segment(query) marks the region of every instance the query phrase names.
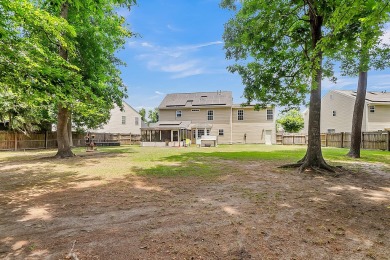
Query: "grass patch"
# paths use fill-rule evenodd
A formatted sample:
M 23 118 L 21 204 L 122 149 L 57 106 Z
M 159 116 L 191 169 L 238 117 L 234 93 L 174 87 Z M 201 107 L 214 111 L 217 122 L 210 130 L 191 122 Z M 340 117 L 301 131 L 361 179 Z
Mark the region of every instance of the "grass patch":
M 286 163 L 292 163 L 302 158 L 306 151 L 306 147 L 302 146 L 228 145 L 222 145 L 218 147 L 202 148 L 192 147 L 182 148 L 125 146 L 113 147 L 98 147 L 97 152 L 86 152 L 84 147 L 73 149 L 77 157 L 61 160 L 49 158 L 55 154 L 57 150 L 38 150 L 22 152 L 0 152 L 0 171 L 7 171 L 12 174 L 29 173 L 33 174 L 48 173 L 45 169 L 50 169 L 50 173 L 57 177 L 57 174 L 70 172 L 90 178 L 119 178 L 127 175 L 158 176 L 168 177 L 173 176 L 190 176 L 213 177 L 232 172 L 224 164 L 224 160 L 235 161 L 262 161 L 275 162 L 275 166 Z M 382 166 L 390 168 L 390 151 L 362 150 L 362 158 L 355 159 L 345 156 L 349 149 L 333 148 L 323 148 L 324 157 L 331 164 L 343 164 L 347 167 L 355 167 L 354 162 L 365 163 L 378 163 Z

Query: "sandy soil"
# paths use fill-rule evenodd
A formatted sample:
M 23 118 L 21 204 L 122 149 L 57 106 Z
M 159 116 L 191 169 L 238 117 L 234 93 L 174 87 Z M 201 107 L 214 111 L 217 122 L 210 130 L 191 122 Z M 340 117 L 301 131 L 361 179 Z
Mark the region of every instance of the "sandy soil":
M 0 259 L 67 259 L 74 243 L 73 252 L 80 259 L 390 259 L 390 174 L 383 174 L 383 168 L 367 165 L 357 173 L 344 172 L 336 176 L 308 173 L 300 174 L 293 170 L 277 169 L 275 163 L 258 161 L 247 162 L 215 161 L 223 173 L 215 178 L 193 177 L 160 177 L 132 176 L 109 181 L 69 175 L 65 178 L 45 178 L 33 171 L 17 174 L 3 170 L 0 174 Z

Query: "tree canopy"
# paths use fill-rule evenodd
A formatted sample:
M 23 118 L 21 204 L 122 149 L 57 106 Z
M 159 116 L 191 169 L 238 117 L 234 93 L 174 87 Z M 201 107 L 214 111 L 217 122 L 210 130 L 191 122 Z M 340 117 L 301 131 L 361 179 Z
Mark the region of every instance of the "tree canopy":
M 292 109 L 280 115 L 276 122 L 281 125 L 286 132 L 292 133 L 296 133 L 303 129 L 304 125 L 304 119 L 302 115 L 299 110 Z
M 14 113 L 20 118 L 33 122 L 41 120 L 50 114 L 41 115 L 41 109 L 31 109 L 32 114 L 20 109 L 20 104 L 35 108 L 39 107 L 53 111 L 63 109 L 62 114 L 57 114 L 57 121 L 62 124 L 56 128 L 62 131 L 66 128 L 70 128 L 70 122 L 63 122 L 69 120 L 71 113 L 73 118 L 73 124 L 94 128 L 109 119 L 109 112 L 116 104 L 122 107 L 122 100 L 126 94 L 126 87 L 121 80 L 119 66 L 125 64 L 115 56 L 117 50 L 122 47 L 126 39 L 132 35 L 125 23 L 125 19 L 116 13 L 118 7 L 129 7 L 136 2 L 132 0 L 103 0 L 99 1 L 87 0 L 42 0 L 38 1 L 28 0 L 5 0 L 0 2 L 0 102 L 8 105 L 7 117 Z M 21 103 L 9 102 L 9 97 L 14 97 Z M 70 133 L 63 133 L 61 139 Z
M 368 4 L 376 1 L 353 0 L 337 1 L 291 0 L 287 1 L 283 0 L 266 1 L 262 0 L 241 0 L 238 5 L 235 0 L 223 0 L 221 6 L 236 10 L 235 16 L 226 23 L 224 37 L 227 59 L 234 59 L 237 63 L 228 67 L 229 71 L 239 74 L 245 87 L 244 96 L 249 102 L 258 101 L 262 107 L 267 104 L 291 107 L 300 105 L 305 101 L 306 95 L 310 93 L 309 114 L 309 139 L 307 152 L 304 158 L 299 163 L 301 172 L 307 168 L 322 168 L 328 170 L 333 170 L 325 161 L 322 156 L 320 135 L 321 91 L 321 82 L 324 77 L 333 78 L 333 67 L 327 58 L 324 63 L 323 57 L 334 57 L 338 50 L 335 46 L 339 44 L 340 38 L 334 36 L 343 31 L 351 25 L 353 20 L 350 15 L 346 14 L 350 6 Z M 369 20 L 375 15 L 371 13 L 361 19 Z M 375 4 L 370 8 L 376 8 Z

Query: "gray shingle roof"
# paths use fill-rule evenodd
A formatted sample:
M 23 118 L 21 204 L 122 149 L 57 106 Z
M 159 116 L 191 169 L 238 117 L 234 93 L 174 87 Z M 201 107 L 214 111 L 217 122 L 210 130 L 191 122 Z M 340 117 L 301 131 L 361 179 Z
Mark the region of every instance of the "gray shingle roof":
M 390 92 L 380 92 L 368 91 L 366 94 L 366 100 L 369 104 L 371 102 L 375 103 L 380 102 L 386 103 L 390 103 Z M 343 90 L 338 90 L 336 91 L 352 97 L 354 98 L 356 97 L 356 93 L 355 91 Z
M 169 130 L 174 129 L 187 129 L 191 123 L 191 121 L 161 121 L 154 123 L 150 123 L 149 126 L 144 126 L 140 129 L 146 130 L 150 130 L 154 129 L 158 130 L 169 129 Z
M 161 109 L 173 108 L 192 107 L 197 108 L 195 107 L 210 106 L 219 106 L 224 107 L 232 105 L 232 92 L 228 91 L 220 91 L 216 92 L 207 92 L 185 93 L 180 93 L 168 94 L 161 103 L 159 107 Z

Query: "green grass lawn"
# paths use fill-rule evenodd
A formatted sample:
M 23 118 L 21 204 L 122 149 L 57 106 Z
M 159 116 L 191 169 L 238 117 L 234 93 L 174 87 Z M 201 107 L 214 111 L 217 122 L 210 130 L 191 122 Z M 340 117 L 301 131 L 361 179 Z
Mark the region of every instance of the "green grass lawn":
M 251 161 L 264 160 L 278 165 L 296 162 L 304 156 L 306 148 L 302 146 L 285 146 L 275 145 L 271 146 L 261 145 L 220 145 L 219 147 L 201 148 L 196 147 L 178 148 L 129 146 L 111 147 L 98 147 L 98 152 L 87 153 L 84 148 L 74 148 L 77 157 L 61 160 L 53 159 L 49 157 L 55 154 L 55 150 L 40 150 L 21 152 L 0 152 L 0 166 L 5 166 L 9 163 L 21 165 L 24 169 L 32 169 L 36 172 L 39 168 L 48 173 L 70 172 L 98 178 L 114 178 L 128 175 L 173 176 L 216 176 L 220 174 L 223 161 Z M 353 159 L 345 156 L 349 149 L 333 148 L 323 148 L 324 158 L 332 165 L 341 165 L 354 169 L 358 169 L 362 163 L 373 163 L 390 170 L 390 151 L 362 150 L 362 159 Z

